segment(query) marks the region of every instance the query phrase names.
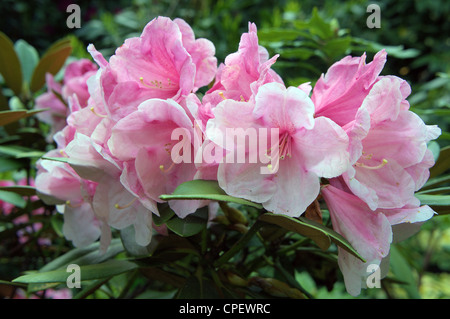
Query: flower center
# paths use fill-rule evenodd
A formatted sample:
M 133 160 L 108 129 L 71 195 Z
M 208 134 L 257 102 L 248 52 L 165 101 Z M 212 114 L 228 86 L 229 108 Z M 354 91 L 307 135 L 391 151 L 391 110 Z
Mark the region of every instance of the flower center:
M 376 170 L 381 168 L 385 166 L 388 162 L 386 159 L 382 159 L 381 163 L 380 164 L 375 166 L 371 166 L 358 162 L 355 163 L 356 166 L 367 169 Z
M 161 81 L 155 80 L 151 81 L 148 83 L 145 82 L 143 77 L 140 77 L 139 80 L 142 85 L 148 88 L 155 89 L 155 88 L 160 89 L 167 89 L 174 85 L 172 83 L 170 78 L 167 78 L 167 84 L 163 85 L 163 82 Z
M 279 148 L 280 159 L 285 159 L 285 157 L 291 157 L 291 141 L 292 139 L 289 133 L 290 132 L 285 132 L 280 135 Z

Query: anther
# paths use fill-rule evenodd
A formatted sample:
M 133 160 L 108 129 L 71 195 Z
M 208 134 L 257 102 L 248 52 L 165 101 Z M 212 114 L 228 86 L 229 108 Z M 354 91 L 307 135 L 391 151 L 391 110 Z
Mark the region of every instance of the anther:
M 374 170 L 379 169 L 385 166 L 388 162 L 385 158 L 384 160 L 383 158 L 382 163 L 378 164 L 380 165 L 374 166 L 369 166 L 359 162 L 355 163 L 356 166 L 367 169 L 371 169 Z
M 172 163 L 168 169 L 165 169 L 164 165 L 160 165 L 159 167 L 162 172 L 165 173 L 169 172 L 175 165 L 175 163 Z

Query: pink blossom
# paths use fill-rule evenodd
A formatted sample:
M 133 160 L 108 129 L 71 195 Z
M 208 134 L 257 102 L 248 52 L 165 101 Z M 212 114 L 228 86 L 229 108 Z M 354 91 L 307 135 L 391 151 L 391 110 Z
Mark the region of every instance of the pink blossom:
M 261 166 L 266 166 L 261 159 L 251 164 L 250 157 L 254 156 L 253 152 L 247 145 L 246 161 L 229 163 L 225 160 L 219 164 L 218 173 L 219 185 L 230 195 L 240 197 L 263 204 L 264 208 L 272 212 L 295 216 L 300 216 L 318 195 L 320 186 L 319 177 L 325 177 L 329 178 L 338 176 L 346 170 L 348 165 L 348 138 L 344 131 L 332 121 L 324 117 L 314 118 L 314 105 L 304 91 L 295 87 L 286 88 L 280 83 L 269 83 L 260 87 L 255 97 L 255 103 L 247 102 L 240 102 L 228 99 L 217 105 L 213 112 L 215 117 L 209 121 L 206 131 L 208 138 L 219 145 L 224 145 L 219 136 L 227 136 L 226 128 L 238 128 L 242 129 L 253 128 L 278 129 L 279 150 L 277 155 L 280 160 L 276 167 L 271 167 L 273 174 L 261 174 Z M 265 149 L 256 150 L 268 155 L 273 153 L 267 151 L 270 147 L 267 141 Z M 237 148 L 242 147 L 238 141 Z
M 249 31 L 241 35 L 238 51 L 227 56 L 223 64 L 219 66 L 213 87 L 206 93 L 202 101 L 202 107 L 198 110 L 200 118 L 211 118 L 212 115 L 211 110 L 225 98 L 240 101 L 248 101 L 255 95 L 261 85 L 271 82 L 284 83 L 281 78 L 271 67 L 275 62 L 278 56 L 277 55 L 269 59 L 269 55 L 266 49 L 258 44 L 257 29 L 256 24 L 248 22 Z
M 56 82 L 51 74 L 46 74 L 47 92 L 40 95 L 36 100 L 36 109 L 51 109 L 40 113 L 36 116 L 43 122 L 51 125 L 51 131 L 49 135 L 50 140 L 55 133 L 63 129 L 66 124 L 66 118 L 71 112 L 68 107 L 68 99 L 75 95 L 81 107 L 86 107 L 88 99 L 90 95 L 88 89 L 87 80 L 97 72 L 97 67 L 94 63 L 87 59 L 81 59 L 76 61 L 69 63 L 64 70 L 64 78 L 62 83 Z
M 434 164 L 427 150 L 427 142 L 438 137 L 441 130 L 435 126 L 425 125 L 421 119 L 409 110 L 409 104 L 406 99 L 411 90 L 407 82 L 393 76 L 378 76 L 386 60 L 386 51 L 380 51 L 369 64 L 365 64 L 365 55 L 359 58 L 347 57 L 331 66 L 326 75 L 321 77 L 314 88 L 312 96 L 316 109 L 316 116 L 326 116 L 341 126 L 349 136 L 349 150 L 351 166 L 341 177 L 354 194 L 367 203 L 371 209 L 382 208 L 398 208 L 414 202 L 414 191 L 418 190 L 426 180 L 429 168 Z
M 36 98 L 35 104 L 35 109 L 49 109 L 49 110 L 41 112 L 36 115 L 39 120 L 52 126 L 49 135 L 48 140 L 51 140 L 54 134 L 60 130 L 63 129 L 66 124 L 66 118 L 69 112 L 68 108 L 64 100 L 61 100 L 55 93 L 61 96 L 62 92 L 62 85 L 54 80 L 53 76 L 50 74 L 46 74 L 47 91 Z
M 322 188 L 322 193 L 328 207 L 334 230 L 343 235 L 363 258 L 364 262 L 339 247 L 338 252 L 338 261 L 348 293 L 354 296 L 359 295 L 362 287 L 364 287 L 366 279 L 369 274 L 368 266 L 372 264 L 380 266 L 389 253 L 391 243 L 395 240 L 403 240 L 417 230 L 421 223 L 432 217 L 434 213 L 428 206 L 420 206 L 419 201 L 407 206 L 394 209 L 378 210 L 372 211 L 366 203 L 352 193 L 345 190 L 345 185 L 339 184 L 336 179 L 333 183 Z M 381 268 L 382 273 L 387 273 L 386 269 Z
M 197 171 L 193 162 L 193 152 L 190 140 L 192 133 L 193 123 L 182 107 L 173 100 L 150 99 L 142 103 L 137 110 L 120 120 L 112 129 L 111 137 L 108 142 L 108 146 L 113 156 L 124 163 L 124 174 L 121 178 L 122 183 L 126 186 L 144 202 L 151 203 L 156 207 L 156 203 L 163 201 L 158 198 L 163 194 L 172 193 L 179 184 L 193 179 Z M 176 161 L 172 158 L 172 149 L 177 144 L 172 138 L 172 134 L 176 128 L 181 128 L 190 133 L 185 136 L 189 139 L 189 144 L 186 149 L 191 154 L 182 154 L 184 160 Z M 195 211 L 198 205 L 197 201 L 174 201 L 169 204 L 179 216 L 183 217 Z M 158 213 L 157 209 L 153 208 L 153 213 Z
M 66 163 L 40 159 L 37 164 L 38 170 L 36 178 L 36 188 L 41 199 L 48 204 L 57 204 L 58 211 L 64 214 L 64 218 L 63 233 L 68 240 L 71 240 L 76 247 L 86 246 L 99 238 L 102 231 L 101 221 L 97 219 L 91 206 L 97 184 L 81 179 L 71 166 Z M 47 156 L 52 157 L 61 157 L 61 153 L 56 150 L 48 152 Z
M 87 59 L 81 59 L 68 64 L 64 72 L 64 77 L 62 91 L 62 96 L 66 99 L 74 94 L 76 95 L 81 106 L 81 107 L 85 107 L 89 98 L 90 94 L 89 94 L 87 82 L 89 78 L 97 73 L 98 67 L 94 63 Z
M 195 39 L 192 31 L 188 24 L 179 18 L 175 21 L 165 17 L 158 17 L 149 22 L 142 32 L 141 36 L 127 39 L 123 45 L 117 50 L 108 63 L 91 44 L 88 49 L 102 69 L 100 81 L 108 112 L 113 120 L 117 121 L 135 110 L 140 103 L 151 98 L 173 99 L 179 102 L 190 93 L 195 91 L 200 87 L 208 84 L 212 79 L 216 69 L 215 49 L 211 42 L 205 39 Z

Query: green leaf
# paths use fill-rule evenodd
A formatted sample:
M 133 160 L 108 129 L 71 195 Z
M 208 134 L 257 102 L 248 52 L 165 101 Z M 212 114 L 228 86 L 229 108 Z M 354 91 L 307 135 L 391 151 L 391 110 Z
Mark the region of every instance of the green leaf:
M 446 146 L 448 147 L 445 147 L 440 150 L 438 158 L 435 164 L 430 170 L 430 178 L 432 178 L 440 175 L 450 169 L 450 146 Z
M 161 195 L 160 198 L 164 200 L 194 200 L 199 199 L 219 201 L 233 202 L 239 204 L 251 206 L 258 208 L 262 208 L 262 205 L 240 198 L 235 197 L 227 195 L 219 186 L 217 181 L 203 180 L 193 180 L 180 184 L 171 195 Z
M 22 74 L 20 62 L 18 57 L 14 49 L 13 42 L 4 33 L 0 31 L 0 75 L 1 73 L 7 85 L 16 95 L 20 95 L 22 88 Z
M 47 109 L 41 109 L 37 110 L 15 110 L 1 111 L 0 114 L 0 126 L 3 126 L 8 124 L 33 115 L 37 113 L 39 113 L 44 111 Z
M 351 37 L 340 37 L 342 38 L 337 38 L 327 41 L 325 45 L 321 49 L 331 60 L 335 60 L 340 57 L 343 56 L 350 47 L 351 41 L 352 41 Z
M 260 220 L 269 223 L 277 225 L 287 230 L 295 232 L 307 237 L 313 240 L 321 249 L 326 250 L 328 249 L 331 243 L 330 237 L 323 231 L 319 227 L 312 226 L 302 220 L 278 214 L 269 213 L 265 213 L 259 217 Z
M 0 200 L 7 202 L 16 206 L 17 207 L 21 208 L 25 208 L 27 203 L 27 202 L 23 197 L 16 193 L 10 191 L 0 190 Z
M 80 271 L 81 281 L 100 279 L 118 275 L 138 268 L 136 264 L 132 262 L 124 260 L 110 260 L 103 263 L 90 265 L 80 266 Z M 71 273 L 66 271 L 66 269 L 60 269 L 46 272 L 37 272 L 21 276 L 13 280 L 13 282 L 26 283 L 65 283 L 68 277 Z
M 303 217 L 295 218 L 279 214 L 265 213 L 259 217 L 259 220 L 269 223 L 277 225 L 287 230 L 295 232 L 312 239 L 322 250 L 327 250 L 332 240 L 337 245 L 344 249 L 362 261 L 366 262 L 344 237 L 333 230 L 321 224 Z
M 334 34 L 330 23 L 325 22 L 325 21 L 319 14 L 317 7 L 314 7 L 311 18 L 309 21 L 309 25 L 310 29 L 309 30 L 311 33 L 316 35 L 323 39 L 327 39 L 333 37 Z
M 433 187 L 450 182 L 450 174 L 448 174 L 446 175 L 440 176 L 432 178 L 430 178 L 422 188 L 423 189 L 427 189 L 431 187 Z
M 45 83 L 46 72 L 54 75 L 62 68 L 66 60 L 70 55 L 72 51 L 72 48 L 70 43 L 70 39 L 63 39 L 53 44 L 42 57 L 39 61 L 34 71 L 31 79 L 30 88 L 31 92 L 35 92 L 42 88 Z
M 414 279 L 414 276 L 411 270 L 411 266 L 407 262 L 396 246 L 392 245 L 390 249 L 390 268 L 394 275 L 396 280 L 397 279 L 407 284 L 403 285 L 403 287 L 408 294 L 409 298 L 416 299 L 420 299 L 421 297 L 418 290 L 417 285 Z
M 59 161 L 57 162 L 68 163 L 69 165 L 69 158 L 65 157 L 50 157 L 44 156 L 43 155 L 42 160 Z
M 29 186 L 2 186 L 4 187 L 0 187 L 0 191 L 6 191 L 15 193 L 21 196 L 31 196 L 36 195 L 36 191 L 35 187 Z
M 187 237 L 195 235 L 202 231 L 206 227 L 208 219 L 208 207 L 204 207 L 199 209 L 193 214 L 188 215 L 184 219 L 177 217 L 175 217 L 167 221 L 166 223 L 166 227 L 178 235 L 183 237 Z
M 170 207 L 168 203 L 159 203 L 157 204 L 158 208 L 159 216 L 158 216 L 154 214 L 153 217 L 153 222 L 156 226 L 160 226 L 164 224 L 170 219 L 174 216 L 174 212 Z
M 201 284 L 198 279 L 197 276 L 193 275 L 187 279 L 184 286 L 180 288 L 176 296 L 177 299 L 198 299 L 202 298 L 202 289 Z
M 59 269 L 64 269 L 70 264 L 86 265 L 99 263 L 109 259 L 124 251 L 122 243 L 120 239 L 113 239 L 110 245 L 105 253 L 103 255 L 100 251 L 100 243 L 98 242 L 92 244 L 86 247 L 78 248 L 73 249 L 65 254 L 53 260 L 49 263 L 40 269 L 39 272 L 47 272 Z
M 21 64 L 22 70 L 22 75 L 25 82 L 30 83 L 33 72 L 39 60 L 39 55 L 36 49 L 24 40 L 20 39 L 14 44 L 14 48 L 17 54 Z
M 419 194 L 446 194 L 450 193 L 450 186 L 446 186 L 448 187 L 440 187 L 432 189 L 422 190 L 417 193 L 417 194 L 421 195 Z
M 312 49 L 304 48 L 286 48 L 288 49 L 284 49 L 280 50 L 280 56 L 283 58 L 297 58 L 301 60 L 305 60 L 309 59 L 313 54 L 314 56 L 314 52 Z
M 0 111 L 8 110 L 9 109 L 8 105 L 8 101 L 6 97 L 4 96 L 3 91 L 0 87 Z
M 415 194 L 415 197 L 419 199 L 422 205 L 439 206 L 450 206 L 450 195 L 434 195 L 428 194 L 419 193 Z
M 9 171 L 13 171 L 18 170 L 25 167 L 24 163 L 22 161 L 14 160 L 6 158 L 0 158 L 0 173 Z
M 438 142 L 434 141 L 431 141 L 428 145 L 428 149 L 432 152 L 435 162 L 436 162 L 439 157 L 440 150 L 440 146 Z
M 304 32 L 297 30 L 290 29 L 272 28 L 264 28 L 266 29 L 259 30 L 258 33 L 258 37 L 259 41 L 264 42 L 292 41 L 296 39 L 301 36 L 305 36 L 305 32 Z

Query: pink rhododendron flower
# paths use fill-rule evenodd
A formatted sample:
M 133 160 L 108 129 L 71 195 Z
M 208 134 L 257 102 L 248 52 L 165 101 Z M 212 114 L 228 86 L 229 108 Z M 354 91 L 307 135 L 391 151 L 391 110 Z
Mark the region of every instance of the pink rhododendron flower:
M 51 141 L 54 134 L 60 130 L 63 129 L 66 124 L 66 118 L 69 112 L 67 106 L 54 92 L 57 94 L 62 95 L 62 88 L 61 84 L 56 82 L 51 74 L 46 74 L 47 91 L 36 98 L 35 104 L 35 109 L 48 109 L 50 110 L 41 112 L 36 115 L 39 120 L 52 126 L 47 139 Z
M 224 63 L 219 66 L 213 87 L 207 91 L 202 101 L 201 107 L 196 110 L 199 119 L 206 125 L 206 120 L 213 116 L 211 110 L 225 98 L 240 101 L 248 101 L 255 95 L 261 85 L 271 82 L 283 83 L 281 77 L 270 68 L 275 62 L 278 56 L 277 55 L 269 59 L 269 55 L 266 49 L 258 44 L 257 27 L 253 22 L 248 24 L 249 31 L 241 36 L 238 51 L 227 56 Z
M 187 160 L 176 163 L 172 157 L 172 149 L 177 143 L 171 138 L 175 129 L 184 128 L 189 134 L 185 137 L 191 139 L 193 128 L 193 123 L 182 107 L 173 100 L 150 99 L 142 103 L 137 110 L 120 120 L 112 129 L 112 133 L 108 145 L 112 155 L 125 163 L 126 174 L 123 178 L 126 183 L 141 200 L 150 201 L 156 204 L 163 201 L 159 199 L 160 195 L 173 192 L 179 184 L 193 179 L 196 172 L 195 164 L 193 162 L 193 153 L 191 141 L 182 151 L 177 152 Z M 183 217 L 192 212 L 197 208 L 195 203 L 181 203 L 174 201 L 169 204 L 178 215 Z M 152 209 L 153 213 L 158 213 L 156 209 Z M 191 154 L 182 153 L 187 151 Z
M 286 88 L 280 83 L 269 83 L 260 87 L 255 97 L 255 103 L 226 100 L 217 105 L 213 112 L 215 117 L 208 122 L 207 135 L 215 144 L 224 145 L 221 136 L 227 136 L 226 128 L 257 129 L 262 128 L 266 129 L 277 128 L 279 146 L 277 167 L 269 167 L 274 170 L 273 174 L 261 174 L 260 167 L 267 165 L 260 161 L 252 163 L 248 158 L 243 162 L 236 162 L 230 163 L 225 160 L 219 164 L 218 177 L 219 184 L 228 194 L 248 199 L 262 204 L 267 210 L 292 216 L 300 216 L 318 195 L 320 186 L 319 177 L 325 177 L 329 178 L 338 176 L 346 170 L 348 165 L 348 137 L 340 127 L 330 120 L 324 117 L 314 118 L 314 105 L 303 90 L 293 87 Z M 269 155 L 268 149 L 271 144 L 267 141 L 265 149 L 256 151 Z M 250 153 L 255 151 L 247 148 L 247 157 L 254 155 Z
M 81 107 L 85 107 L 90 96 L 87 83 L 88 79 L 93 76 L 97 73 L 98 67 L 94 63 L 87 59 L 81 59 L 71 63 L 66 66 L 64 73 L 64 78 L 63 82 L 64 84 L 61 91 L 63 98 L 67 99 L 74 94 L 76 95 L 81 106 Z
M 368 274 L 367 267 L 371 264 L 380 265 L 387 260 L 391 243 L 409 236 L 434 214 L 429 206 L 421 206 L 414 193 L 425 184 L 435 159 L 426 144 L 440 135 L 439 127 L 427 125 L 409 109 L 407 98 L 411 91 L 407 82 L 397 77 L 380 75 L 386 61 L 386 51 L 378 52 L 371 63 L 366 63 L 366 57 L 346 57 L 333 65 L 317 82 L 313 88 L 309 82 L 290 87 L 285 86 L 282 79 L 272 68 L 279 55 L 270 58 L 267 50 L 258 44 L 257 27 L 252 22 L 241 37 L 238 50 L 228 56 L 218 69 L 214 45 L 207 39 L 196 39 L 192 29 L 184 20 L 158 17 L 148 23 L 140 36 L 127 39 L 108 61 L 90 44 L 88 49 L 99 68 L 86 59 L 67 66 L 63 83 L 56 83 L 51 76 L 47 76 L 48 91 L 37 100 L 37 108 L 50 107 L 53 111 L 40 114 L 41 119 L 51 124 L 57 149 L 46 153 L 47 157 L 59 157 L 61 161 L 41 159 L 37 164 L 36 187 L 41 198 L 64 214 L 64 236 L 80 248 L 99 239 L 104 252 L 112 239 L 112 229 L 134 228 L 136 243 L 145 247 L 151 242 L 153 232 L 168 233 L 164 225 L 155 227 L 152 214 L 159 215 L 162 194 L 170 194 L 182 183 L 196 179 L 217 180 L 219 185 L 227 194 L 259 203 L 268 211 L 298 218 L 322 194 L 330 212 L 333 228 L 350 242 L 365 262 L 339 247 L 339 262 L 349 294 L 358 295 Z M 168 203 L 178 217 L 183 218 L 211 202 L 204 200 L 173 200 Z M 214 80 L 214 84 L 203 97 L 195 93 Z
M 426 221 L 433 216 L 434 212 L 427 206 L 420 207 L 418 199 L 414 204 L 399 208 L 373 211 L 358 197 L 342 189 L 340 183 L 333 183 L 322 188 L 322 193 L 330 212 L 333 228 L 347 239 L 350 243 L 365 260 L 365 263 L 342 248 L 338 248 L 339 266 L 343 274 L 347 291 L 352 295 L 356 296 L 360 294 L 361 289 L 365 284 L 367 276 L 371 273 L 367 270 L 369 265 L 381 265 L 383 259 L 388 257 L 391 243 L 396 236 L 400 239 L 406 239 L 411 233 L 407 228 L 417 231 L 413 225 Z M 402 233 L 395 234 L 394 225 L 406 224 L 407 229 L 401 228 Z
M 68 105 L 68 98 L 76 96 L 81 107 L 86 107 L 88 99 L 90 95 L 88 89 L 87 80 L 97 72 L 97 67 L 94 63 L 87 59 L 81 59 L 70 63 L 65 67 L 63 82 L 61 83 L 56 82 L 51 74 L 46 74 L 47 92 L 40 95 L 36 100 L 36 109 L 50 109 L 49 111 L 45 111 L 37 114 L 38 119 L 43 122 L 51 125 L 51 131 L 48 138 L 51 140 L 54 134 L 64 128 L 66 124 L 66 119 L 70 112 Z
M 116 121 L 136 110 L 137 106 L 144 101 L 152 98 L 173 99 L 179 102 L 190 93 L 196 91 L 199 87 L 207 85 L 213 78 L 217 67 L 214 47 L 210 41 L 205 39 L 199 39 L 195 40 L 192 29 L 181 18 L 174 21 L 165 17 L 157 17 L 147 24 L 140 37 L 128 38 L 110 59 L 109 64 L 91 44 L 89 50 L 102 69 L 102 73 L 100 78 L 102 89 L 108 112 L 113 120 Z
M 39 160 L 37 164 L 38 170 L 36 180 L 36 185 L 40 198 L 49 204 L 58 204 L 57 208 L 59 212 L 64 214 L 64 218 L 63 233 L 68 240 L 71 240 L 76 247 L 86 246 L 99 238 L 102 231 L 101 221 L 97 219 L 92 209 L 92 198 L 95 193 L 96 183 L 82 180 L 69 164 L 56 161 Z M 59 151 L 55 150 L 48 153 L 47 156 L 60 157 L 61 155 Z M 106 242 L 108 242 L 108 238 L 104 237 Z
M 435 126 L 428 126 L 416 115 L 409 110 L 409 104 L 406 99 L 410 92 L 410 87 L 405 81 L 393 76 L 378 76 L 386 60 L 386 51 L 380 51 L 371 63 L 365 64 L 365 55 L 359 58 L 347 57 L 336 63 L 329 69 L 326 75 L 321 77 L 314 88 L 312 96 L 316 109 L 316 116 L 325 116 L 339 124 L 347 133 L 350 139 L 349 148 L 351 167 L 342 177 L 352 192 L 368 204 L 371 209 L 382 208 L 398 208 L 414 202 L 414 192 L 422 186 L 427 177 L 427 170 L 434 164 L 426 144 L 440 135 L 440 129 Z

